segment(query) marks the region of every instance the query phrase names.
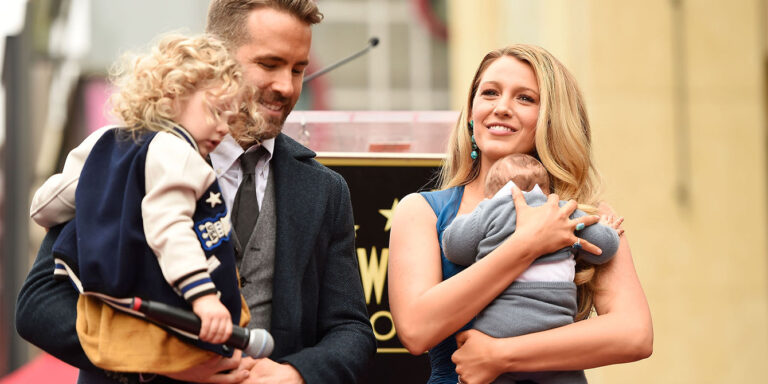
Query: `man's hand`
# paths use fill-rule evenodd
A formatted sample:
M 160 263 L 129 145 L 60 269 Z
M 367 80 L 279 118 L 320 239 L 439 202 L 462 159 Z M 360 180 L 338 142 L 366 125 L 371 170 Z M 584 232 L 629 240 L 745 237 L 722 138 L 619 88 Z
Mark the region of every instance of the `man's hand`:
M 286 363 L 280 364 L 268 358 L 263 358 L 254 360 L 246 357 L 244 360 L 250 360 L 256 362 L 251 369 L 249 377 L 241 383 L 244 384 L 274 384 L 278 383 L 285 384 L 304 384 L 305 382 L 297 370 L 292 366 Z
M 255 361 L 249 358 L 241 358 L 242 352 L 239 350 L 235 350 L 231 358 L 226 358 L 219 356 L 213 358 L 203 363 L 184 371 L 165 375 L 171 378 L 181 381 L 200 383 L 240 383 L 247 379 Z

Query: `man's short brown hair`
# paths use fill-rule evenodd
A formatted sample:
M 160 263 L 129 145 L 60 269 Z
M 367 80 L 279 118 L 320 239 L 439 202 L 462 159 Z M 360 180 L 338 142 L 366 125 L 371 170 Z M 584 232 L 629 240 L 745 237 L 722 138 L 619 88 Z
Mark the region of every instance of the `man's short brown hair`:
M 215 35 L 231 47 L 237 47 L 247 42 L 250 37 L 247 30 L 247 21 L 249 13 L 254 9 L 262 7 L 267 7 L 287 12 L 309 25 L 317 24 L 322 21 L 323 15 L 319 10 L 314 0 L 212 0 L 208 9 L 206 32 Z

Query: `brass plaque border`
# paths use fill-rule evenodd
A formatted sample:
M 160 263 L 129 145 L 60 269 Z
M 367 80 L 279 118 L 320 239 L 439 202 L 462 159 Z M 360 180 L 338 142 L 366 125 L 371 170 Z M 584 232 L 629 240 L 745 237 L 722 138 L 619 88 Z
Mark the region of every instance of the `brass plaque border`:
M 316 159 L 322 164 L 329 167 L 336 166 L 370 166 L 393 167 L 440 167 L 445 157 L 443 154 L 424 154 L 402 153 L 386 153 L 352 152 L 348 153 L 344 152 L 318 152 Z

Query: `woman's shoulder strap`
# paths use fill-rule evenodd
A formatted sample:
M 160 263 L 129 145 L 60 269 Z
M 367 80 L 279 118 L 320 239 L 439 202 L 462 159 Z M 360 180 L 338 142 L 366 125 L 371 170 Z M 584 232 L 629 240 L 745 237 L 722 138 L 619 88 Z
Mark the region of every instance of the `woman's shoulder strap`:
M 447 209 L 451 211 L 457 211 L 463 194 L 463 185 L 442 190 L 429 192 L 420 192 L 420 193 L 430 205 L 436 216 L 440 217 L 442 212 L 443 212 Z
M 449 200 L 454 188 L 450 188 L 445 190 L 418 192 L 429 204 L 435 213 L 437 215 L 442 209 L 445 205 L 445 203 Z

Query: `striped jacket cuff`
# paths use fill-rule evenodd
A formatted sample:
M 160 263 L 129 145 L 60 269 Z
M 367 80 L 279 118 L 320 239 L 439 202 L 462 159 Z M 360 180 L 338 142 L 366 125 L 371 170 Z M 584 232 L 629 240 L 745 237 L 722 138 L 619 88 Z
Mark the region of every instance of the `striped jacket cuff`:
M 190 303 L 199 297 L 210 294 L 216 294 L 217 292 L 216 288 L 212 281 L 208 271 L 200 271 L 188 275 L 177 281 L 177 288 L 181 293 L 185 300 Z

